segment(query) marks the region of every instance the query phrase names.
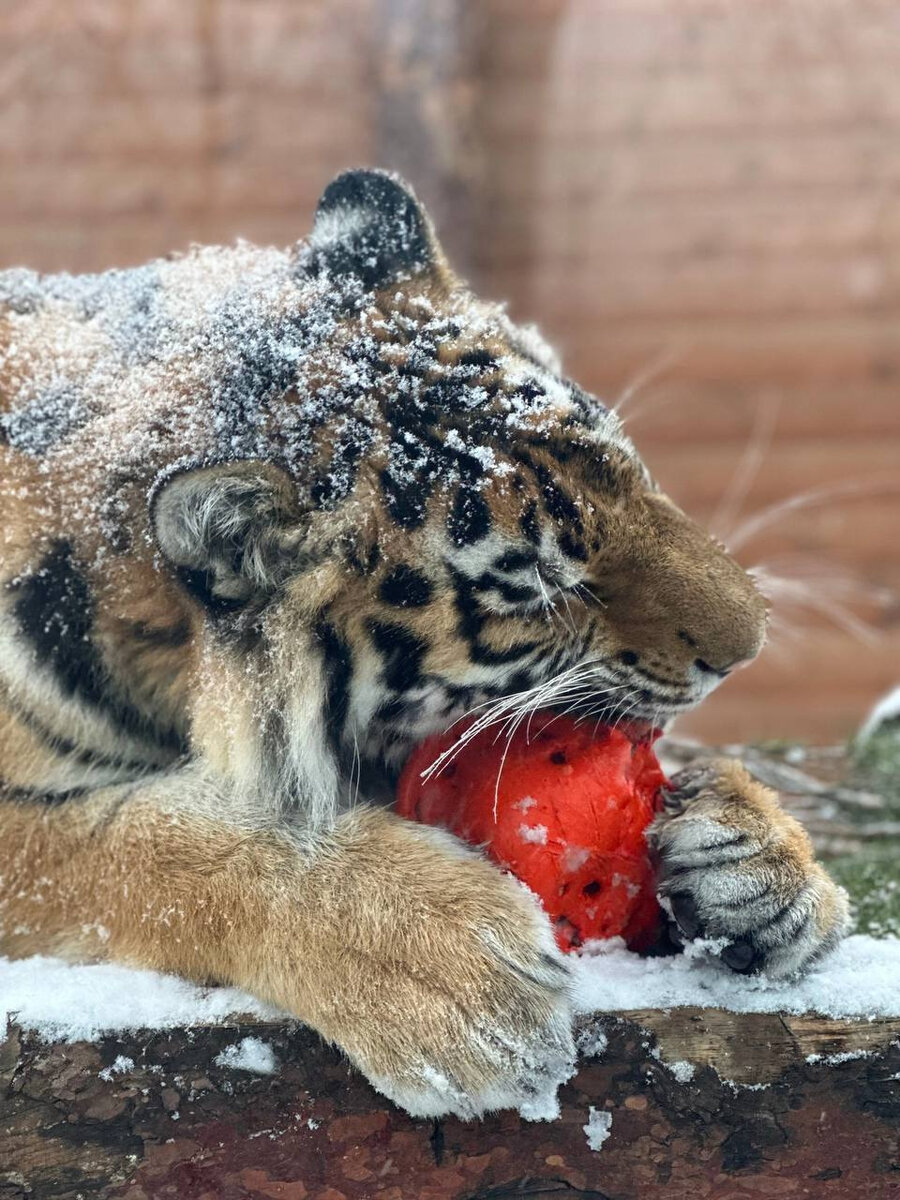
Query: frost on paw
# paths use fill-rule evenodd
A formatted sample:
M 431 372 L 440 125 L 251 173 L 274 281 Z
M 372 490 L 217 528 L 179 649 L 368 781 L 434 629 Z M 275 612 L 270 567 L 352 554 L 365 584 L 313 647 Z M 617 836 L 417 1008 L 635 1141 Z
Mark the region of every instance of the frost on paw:
M 576 1068 L 573 1044 L 563 1029 L 552 1027 L 538 1036 L 524 1039 L 496 1027 L 490 1034 L 474 1035 L 473 1049 L 480 1051 L 480 1078 L 465 1087 L 447 1065 L 438 1066 L 422 1062 L 394 1079 L 368 1072 L 368 1079 L 376 1089 L 413 1117 L 432 1118 L 453 1115 L 465 1120 L 477 1119 L 488 1113 L 508 1109 L 517 1110 L 524 1119 L 531 1121 L 555 1120 L 560 1112 L 557 1096 L 559 1087 L 574 1075 Z M 476 1059 L 464 1055 L 455 1065 L 460 1072 L 472 1072 Z

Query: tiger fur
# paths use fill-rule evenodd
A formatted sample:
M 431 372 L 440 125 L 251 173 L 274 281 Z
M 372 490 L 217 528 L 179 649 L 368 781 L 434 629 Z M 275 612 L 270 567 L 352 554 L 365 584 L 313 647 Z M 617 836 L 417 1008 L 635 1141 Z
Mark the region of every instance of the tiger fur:
M 657 489 L 614 413 L 565 378 L 540 338 L 474 296 L 449 270 L 424 210 L 402 182 L 378 171 L 342 174 L 324 192 L 309 239 L 290 249 L 199 249 L 136 269 L 78 278 L 9 271 L 0 276 L 0 431 L 2 527 L 0 591 L 0 952 L 114 960 L 240 986 L 300 1017 L 340 1046 L 382 1091 L 413 1113 L 475 1115 L 496 1107 L 534 1104 L 570 1073 L 573 1054 L 567 972 L 546 920 L 526 890 L 448 834 L 399 820 L 382 802 L 411 743 L 498 698 L 662 723 L 700 702 L 732 668 L 755 657 L 764 640 L 765 603 L 741 568 Z M 836 942 L 847 925 L 846 899 L 816 863 L 802 829 L 734 763 L 678 781 L 656 828 L 662 891 L 685 934 L 725 937 L 727 965 L 785 976 L 801 970 Z

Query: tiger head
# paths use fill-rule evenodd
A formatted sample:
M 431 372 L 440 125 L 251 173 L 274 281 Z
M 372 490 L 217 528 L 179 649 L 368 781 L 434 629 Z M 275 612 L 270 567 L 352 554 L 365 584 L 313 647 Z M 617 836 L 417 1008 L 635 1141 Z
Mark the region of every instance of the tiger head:
M 515 327 L 498 306 L 481 302 L 450 272 L 426 214 L 406 186 L 384 173 L 355 171 L 334 180 L 320 203 L 311 237 L 297 252 L 294 269 L 316 297 L 305 316 L 316 328 L 316 352 L 301 359 L 264 418 L 267 454 L 183 467 L 164 476 L 152 500 L 152 526 L 165 562 L 195 598 L 213 670 L 195 716 L 196 735 L 212 757 L 233 758 L 233 742 L 258 729 L 258 761 L 275 762 L 286 779 L 324 777 L 340 792 L 356 758 L 395 769 L 413 742 L 494 701 L 578 711 L 661 724 L 699 703 L 730 671 L 759 653 L 767 621 L 764 602 L 747 573 L 656 486 L 615 413 L 562 376 L 552 354 L 532 330 Z

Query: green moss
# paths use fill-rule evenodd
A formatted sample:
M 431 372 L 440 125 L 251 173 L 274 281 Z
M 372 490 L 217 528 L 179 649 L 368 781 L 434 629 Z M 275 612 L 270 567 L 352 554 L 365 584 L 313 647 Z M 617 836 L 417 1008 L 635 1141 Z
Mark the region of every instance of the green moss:
M 900 837 L 885 836 L 871 842 L 857 854 L 841 856 L 827 864 L 835 878 L 846 887 L 854 904 L 858 931 L 876 936 L 900 936 Z M 860 821 L 900 821 L 900 732 L 894 727 L 883 729 L 862 743 L 850 745 L 849 784 L 877 793 L 885 799 L 886 808 L 877 814 L 857 814 Z
M 846 888 L 851 898 L 857 932 L 879 937 L 900 937 L 900 836 L 885 835 L 867 838 L 857 853 L 840 855 L 826 861 L 826 866 L 835 879 Z M 848 744 L 844 780 L 849 787 L 875 793 L 883 798 L 886 807 L 878 810 L 849 806 L 839 809 L 838 816 L 841 821 L 860 826 L 900 822 L 900 729 L 895 725 L 881 730 L 861 744 L 854 742 Z M 773 739 L 758 744 L 757 749 L 803 768 L 802 744 Z M 816 775 L 815 762 L 808 769 Z
M 900 818 L 900 732 L 894 729 L 885 729 L 875 734 L 860 745 L 851 746 L 852 782 L 876 792 L 883 796 L 889 807 L 885 815 L 888 819 Z
M 856 920 L 856 931 L 880 937 L 900 936 L 900 842 L 886 839 L 878 847 L 858 854 L 841 856 L 828 863 L 828 868 L 834 878 L 846 888 L 853 903 Z

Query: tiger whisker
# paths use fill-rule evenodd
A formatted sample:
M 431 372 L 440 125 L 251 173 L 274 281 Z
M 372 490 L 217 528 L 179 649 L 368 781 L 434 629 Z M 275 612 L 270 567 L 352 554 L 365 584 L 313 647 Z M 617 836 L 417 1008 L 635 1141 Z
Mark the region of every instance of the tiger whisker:
M 810 490 L 769 505 L 746 518 L 724 538 L 732 552 L 738 550 L 759 533 L 785 514 L 826 502 L 841 496 L 875 494 L 884 491 L 893 491 L 897 489 L 896 482 L 886 481 L 874 484 L 857 481 L 851 481 Z
M 672 347 L 655 356 L 645 367 L 637 371 L 619 393 L 611 407 L 611 411 L 621 419 L 623 413 L 635 396 L 639 392 L 648 384 L 655 381 L 667 368 L 680 360 L 687 351 L 687 346 Z
M 544 702 L 543 698 L 538 697 L 533 705 L 528 709 L 521 709 L 512 720 L 506 723 L 507 733 L 506 742 L 501 758 L 495 783 L 494 804 L 494 817 L 496 821 L 499 798 L 499 791 L 502 775 L 512 742 L 523 721 L 527 716 L 526 735 L 526 740 L 530 739 L 531 721 Z M 567 713 L 575 710 L 581 701 L 580 694 L 561 711 L 556 712 L 542 728 L 542 731 L 552 725 L 554 721 Z M 559 694 L 553 700 L 558 703 Z
M 558 708 L 562 700 L 569 700 L 569 706 L 562 711 L 568 712 L 577 710 L 586 699 L 595 699 L 601 696 L 611 696 L 615 693 L 623 690 L 628 685 L 616 685 L 599 691 L 595 686 L 573 696 L 567 693 L 563 696 L 553 698 L 552 707 Z M 526 729 L 526 735 L 530 740 L 531 732 L 531 722 L 534 716 L 545 704 L 538 704 L 531 711 Z M 545 707 L 551 707 L 550 703 Z
M 501 698 L 490 704 L 478 718 L 460 734 L 459 738 L 432 763 L 422 774 L 422 779 L 429 779 L 450 763 L 468 742 L 495 724 L 512 720 L 520 712 L 524 715 L 532 713 L 588 679 L 594 664 L 599 658 L 572 666 L 553 678 L 535 687 Z M 592 689 L 596 695 L 596 683 Z
M 550 619 L 549 610 L 556 611 L 555 605 L 551 601 L 539 569 L 535 566 L 534 570 L 543 599 L 544 609 L 549 621 Z
M 561 590 L 559 593 L 565 606 L 569 621 L 570 628 L 572 633 L 575 634 L 577 630 L 570 606 L 568 597 L 565 590 Z
M 580 581 L 573 586 L 573 590 L 577 592 L 585 592 L 596 604 L 602 608 L 606 608 L 608 603 L 600 599 L 592 589 Z M 578 597 L 585 603 L 582 597 Z
M 708 524 L 712 534 L 719 536 L 732 525 L 737 517 L 758 474 L 766 453 L 772 442 L 780 404 L 778 397 L 766 396 L 758 405 L 749 437 L 739 463 L 722 495 L 716 510 Z
M 530 736 L 530 722 L 535 713 L 546 701 L 544 697 L 538 695 L 532 705 L 517 712 L 511 720 L 507 720 L 506 724 L 508 729 L 506 741 L 498 768 L 494 796 L 493 815 L 496 822 L 499 799 L 499 790 L 503 771 L 513 739 L 523 720 L 528 716 L 527 736 Z M 547 724 L 551 724 L 563 714 L 558 713 Z M 536 689 L 541 692 L 547 689 Z M 558 699 L 559 691 L 554 699 Z
M 821 578 L 809 582 L 801 578 L 779 575 L 760 564 L 748 572 L 758 581 L 765 595 L 784 605 L 811 610 L 824 616 L 836 626 L 869 645 L 874 645 L 880 639 L 879 631 L 853 613 L 849 606 L 836 595 L 828 595 Z M 853 601 L 855 589 L 844 581 L 844 589 Z M 780 613 L 782 627 L 791 625 Z

